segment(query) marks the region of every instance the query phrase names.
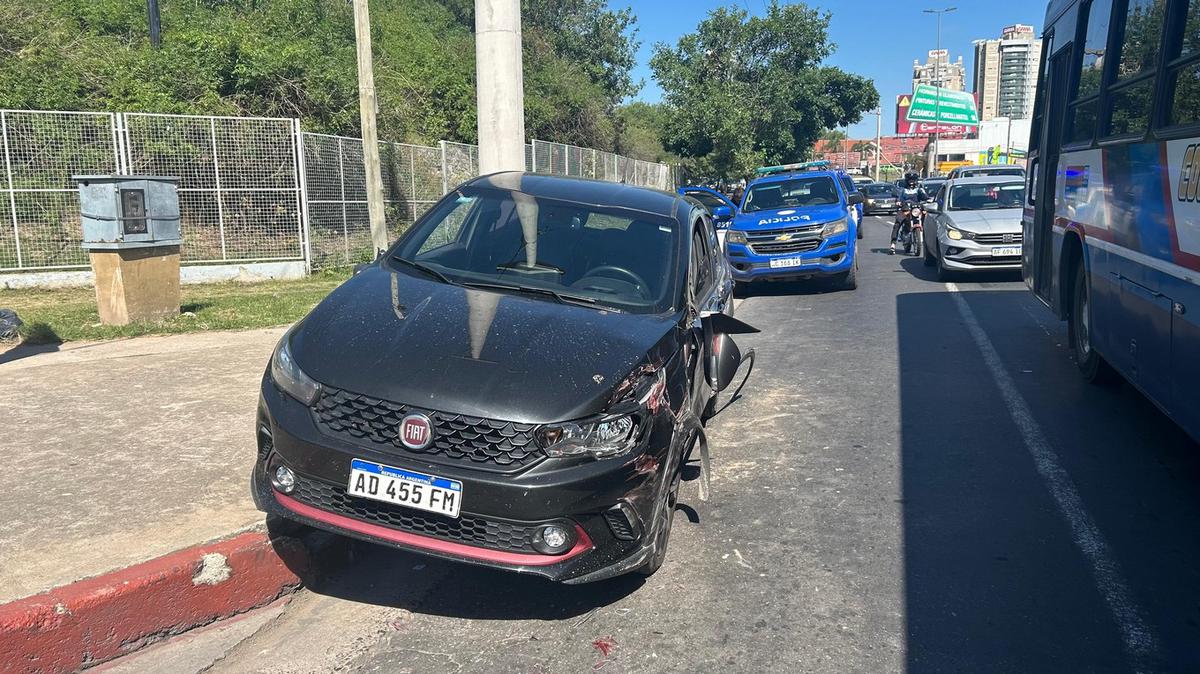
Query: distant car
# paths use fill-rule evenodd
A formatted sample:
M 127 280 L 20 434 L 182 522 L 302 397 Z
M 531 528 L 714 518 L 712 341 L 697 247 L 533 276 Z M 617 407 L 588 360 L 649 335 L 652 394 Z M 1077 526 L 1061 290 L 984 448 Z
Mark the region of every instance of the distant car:
M 871 177 L 864 175 L 852 175 L 851 178 L 855 185 L 861 188 L 862 187 L 873 183 L 874 181 Z
M 1024 168 L 1018 165 L 1006 164 L 992 164 L 988 165 L 966 166 L 957 167 L 950 172 L 949 179 L 985 176 L 1012 176 L 1024 178 L 1026 174 Z
M 932 177 L 924 179 L 921 183 L 922 186 L 929 195 L 931 199 L 936 198 L 939 191 L 948 179 L 944 177 Z
M 924 260 L 925 266 L 937 266 L 939 279 L 945 280 L 955 272 L 1011 270 L 1020 272 L 1022 259 L 1022 219 L 1025 190 L 1024 180 L 1015 176 L 961 178 L 948 181 L 937 201 L 929 206 L 933 221 L 926 229 Z
M 864 210 L 867 215 L 882 213 L 887 214 L 895 213 L 899 208 L 900 202 L 897 188 L 891 183 L 878 182 L 865 185 L 861 191 L 865 194 Z
M 861 192 L 861 186 L 854 182 L 854 177 L 842 170 L 840 177 L 847 194 L 858 193 L 863 198 L 854 205 L 852 212 L 852 218 L 857 234 L 858 239 L 863 239 L 863 231 L 860 225 L 865 214 L 863 203 L 865 196 Z
M 737 205 L 726 196 L 711 188 L 700 186 L 685 186 L 678 189 L 678 194 L 694 198 L 707 208 L 712 218 L 722 245 L 724 240 L 724 231 L 729 225 L 737 211 Z

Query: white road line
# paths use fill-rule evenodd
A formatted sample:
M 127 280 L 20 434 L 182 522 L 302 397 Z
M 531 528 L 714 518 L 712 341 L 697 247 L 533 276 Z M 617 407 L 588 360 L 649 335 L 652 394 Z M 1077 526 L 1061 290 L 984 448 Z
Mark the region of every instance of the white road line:
M 1126 651 L 1135 667 L 1143 671 L 1159 661 L 1158 640 L 1127 585 L 1109 546 L 1088 512 L 1068 473 L 1061 465 L 1045 435 L 1003 364 L 998 352 L 954 283 L 945 283 L 946 287 L 995 380 L 1003 398 L 1041 477 L 1071 530 L 1072 538 L 1089 563 L 1095 581 L 1120 631 Z

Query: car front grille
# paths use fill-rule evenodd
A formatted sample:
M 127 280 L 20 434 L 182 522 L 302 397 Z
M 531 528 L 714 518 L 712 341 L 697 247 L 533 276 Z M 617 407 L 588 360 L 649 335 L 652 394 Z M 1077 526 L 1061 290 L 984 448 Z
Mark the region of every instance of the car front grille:
M 380 399 L 331 388 L 324 388 L 312 411 L 318 427 L 327 434 L 353 442 L 368 442 L 393 454 L 418 457 L 437 462 L 468 465 L 480 469 L 508 472 L 525 467 L 545 456 L 534 440 L 534 425 L 516 423 L 420 409 Z M 421 450 L 410 449 L 402 444 L 399 437 L 399 425 L 404 416 L 414 412 L 425 413 L 434 424 L 434 438 L 429 447 Z
M 984 233 L 975 235 L 974 241 L 981 244 L 990 245 L 1013 245 L 1022 244 L 1023 234 L 1019 232 L 1017 233 Z
M 822 239 L 809 239 L 805 240 L 792 240 L 780 242 L 751 243 L 751 248 L 752 252 L 757 255 L 780 255 L 790 253 L 799 253 L 813 251 L 820 247 L 822 243 Z
M 354 519 L 414 534 L 498 550 L 537 554 L 532 545 L 533 527 L 465 515 L 457 519 L 428 514 L 399 506 L 364 499 L 348 495 L 344 488 L 297 476 L 295 490 L 290 496 L 306 505 Z

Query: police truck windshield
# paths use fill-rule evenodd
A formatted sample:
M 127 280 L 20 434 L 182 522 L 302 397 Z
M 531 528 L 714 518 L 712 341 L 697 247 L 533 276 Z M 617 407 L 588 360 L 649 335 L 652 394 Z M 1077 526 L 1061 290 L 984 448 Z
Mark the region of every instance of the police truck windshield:
M 747 193 L 744 212 L 752 212 L 790 207 L 833 205 L 841 201 L 832 178 L 825 176 L 805 176 L 753 185 Z

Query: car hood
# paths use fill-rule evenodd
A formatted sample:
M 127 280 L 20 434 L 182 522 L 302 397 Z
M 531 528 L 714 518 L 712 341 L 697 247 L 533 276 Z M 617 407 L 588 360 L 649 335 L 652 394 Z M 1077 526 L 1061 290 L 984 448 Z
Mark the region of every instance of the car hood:
M 846 207 L 840 204 L 833 204 L 822 206 L 795 207 L 740 213 L 734 220 L 731 227 L 738 230 L 751 231 L 759 229 L 777 229 L 785 227 L 799 227 L 820 224 L 847 217 L 848 212 Z
M 953 227 L 976 233 L 1016 233 L 1022 231 L 1022 208 L 1010 209 L 961 211 L 949 211 L 944 214 Z
M 651 354 L 657 360 L 673 352 L 675 317 L 626 314 L 561 304 L 546 300 L 475 290 L 427 280 L 375 265 L 354 276 L 319 304 L 292 336 L 292 353 L 301 369 L 321 384 L 430 410 L 527 423 L 547 423 L 584 417 L 604 410 L 615 387 Z

